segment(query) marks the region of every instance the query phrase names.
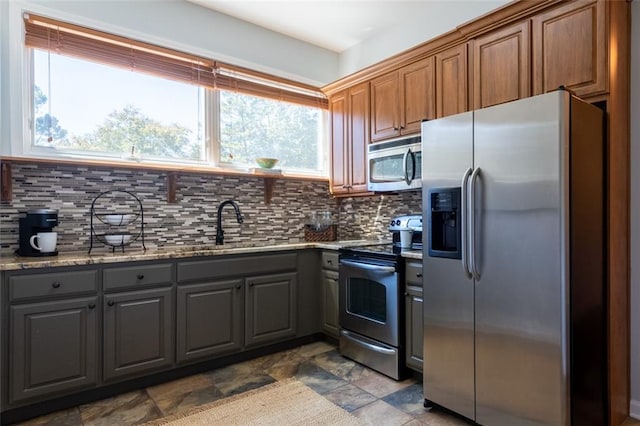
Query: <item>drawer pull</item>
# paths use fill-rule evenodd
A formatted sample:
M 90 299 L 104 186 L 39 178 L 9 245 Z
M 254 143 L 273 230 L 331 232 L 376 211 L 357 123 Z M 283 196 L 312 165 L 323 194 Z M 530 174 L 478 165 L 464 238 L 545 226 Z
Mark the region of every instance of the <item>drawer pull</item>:
M 52 285 L 52 287 L 57 289 L 58 288 L 62 285 L 61 284 L 60 282 L 53 282 Z
M 333 264 L 332 260 L 330 259 L 328 259 L 327 262 L 329 264 Z
M 93 303 L 90 303 L 88 306 L 89 309 L 93 309 L 97 306 Z
M 140 280 L 144 279 L 144 274 L 138 274 L 137 277 L 138 280 Z
M 114 306 L 115 302 L 112 300 L 110 301 L 108 301 L 107 305 L 110 306 Z
M 422 276 L 422 273 L 416 273 L 416 277 L 421 278 L 422 278 L 423 274 Z

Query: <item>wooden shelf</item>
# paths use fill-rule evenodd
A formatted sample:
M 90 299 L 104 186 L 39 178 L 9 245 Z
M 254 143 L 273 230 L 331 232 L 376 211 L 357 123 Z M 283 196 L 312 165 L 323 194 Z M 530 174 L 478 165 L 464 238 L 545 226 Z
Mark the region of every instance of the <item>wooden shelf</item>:
M 264 198 L 265 204 L 270 204 L 273 194 L 274 185 L 276 180 L 310 181 L 328 182 L 328 177 L 284 173 L 278 174 L 273 174 L 254 172 L 242 169 L 226 169 L 207 166 L 191 165 L 183 165 L 152 163 L 145 163 L 121 161 L 120 162 L 112 161 L 86 160 L 41 158 L 0 156 L 1 170 L 0 176 L 1 182 L 0 200 L 10 202 L 12 197 L 12 172 L 11 163 L 25 164 L 69 165 L 74 166 L 104 167 L 118 169 L 154 171 L 167 174 L 167 203 L 177 203 L 177 193 L 179 174 L 205 174 L 209 175 L 260 178 L 264 179 Z

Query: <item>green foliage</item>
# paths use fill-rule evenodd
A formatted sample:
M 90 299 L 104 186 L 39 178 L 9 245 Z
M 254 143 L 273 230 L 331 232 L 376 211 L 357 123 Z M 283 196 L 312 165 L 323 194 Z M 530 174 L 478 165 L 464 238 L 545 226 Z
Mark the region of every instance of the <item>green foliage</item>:
M 317 109 L 224 91 L 220 95 L 220 122 L 221 160 L 235 163 L 253 165 L 256 157 L 271 157 L 280 158 L 280 163 L 275 167 L 288 167 L 317 169 L 319 147 L 317 142 L 320 113 Z
M 129 155 L 133 152 L 136 156 L 147 157 L 156 157 L 197 160 L 200 158 L 200 149 L 197 143 L 189 138 L 191 131 L 187 128 L 176 124 L 166 125 L 145 116 L 135 106 L 129 105 L 120 110 L 114 111 L 108 115 L 103 124 L 97 127 L 95 131 L 84 135 L 75 135 L 70 138 L 69 147 L 76 149 Z
M 47 113 L 42 114 L 41 109 L 47 102 L 48 98 L 37 84 L 34 88 L 35 124 L 35 144 L 37 145 L 49 142 L 54 144 L 58 142 L 66 139 L 68 132 L 60 126 L 57 118 Z

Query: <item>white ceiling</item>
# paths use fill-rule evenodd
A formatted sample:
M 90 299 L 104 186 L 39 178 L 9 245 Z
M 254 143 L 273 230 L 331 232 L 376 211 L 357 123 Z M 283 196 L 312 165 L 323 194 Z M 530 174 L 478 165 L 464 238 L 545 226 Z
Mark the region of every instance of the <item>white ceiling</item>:
M 449 7 L 454 10 L 461 5 L 459 0 L 416 0 L 412 1 L 390 0 L 344 0 L 340 1 L 324 0 L 228 0 L 224 1 L 212 0 L 188 0 L 216 11 L 324 48 L 340 53 L 392 27 L 400 25 L 408 18 L 418 15 L 424 16 L 432 7 L 440 14 Z M 484 0 L 475 0 L 476 4 Z

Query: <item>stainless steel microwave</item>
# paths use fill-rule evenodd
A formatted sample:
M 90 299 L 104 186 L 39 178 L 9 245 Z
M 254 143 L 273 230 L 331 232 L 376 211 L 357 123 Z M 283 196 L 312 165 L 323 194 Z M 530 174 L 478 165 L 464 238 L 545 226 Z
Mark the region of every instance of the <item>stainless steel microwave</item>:
M 367 161 L 367 180 L 368 190 L 376 192 L 410 190 L 421 188 L 421 136 L 417 135 L 410 137 L 405 137 L 381 142 L 373 143 L 368 146 Z

